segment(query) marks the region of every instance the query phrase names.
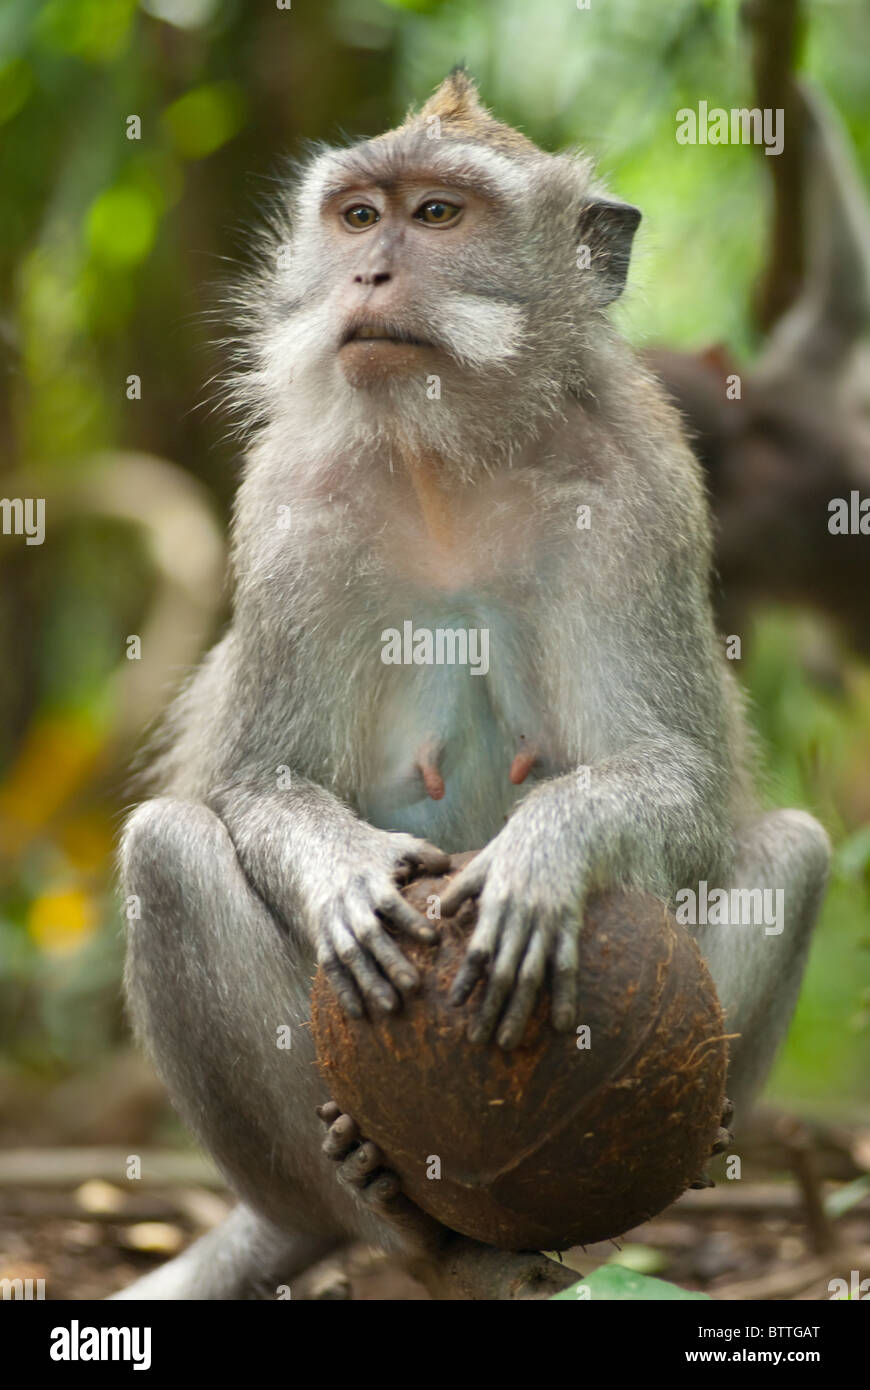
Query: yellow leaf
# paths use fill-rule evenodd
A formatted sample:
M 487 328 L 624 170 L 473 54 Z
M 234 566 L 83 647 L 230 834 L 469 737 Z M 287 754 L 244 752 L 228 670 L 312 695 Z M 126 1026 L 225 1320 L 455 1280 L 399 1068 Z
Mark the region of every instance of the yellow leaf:
M 30 936 L 42 950 L 52 954 L 69 952 L 78 949 L 95 931 L 98 919 L 94 903 L 90 896 L 79 889 L 72 888 L 67 890 L 46 893 L 33 901 L 28 912 L 27 926 Z

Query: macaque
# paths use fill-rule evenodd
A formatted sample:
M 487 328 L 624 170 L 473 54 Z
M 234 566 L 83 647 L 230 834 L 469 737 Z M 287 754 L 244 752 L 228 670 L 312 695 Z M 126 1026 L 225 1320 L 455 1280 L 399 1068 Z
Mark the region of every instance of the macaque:
M 623 291 L 639 211 L 604 194 L 584 157 L 547 154 L 484 110 L 469 76 L 458 69 L 403 126 L 377 138 L 318 154 L 282 201 L 253 279 L 241 296 L 244 337 L 231 394 L 249 424 L 250 442 L 232 530 L 236 598 L 231 625 L 173 706 L 154 770 L 157 794 L 130 815 L 123 838 L 122 879 L 131 914 L 126 982 L 133 1019 L 178 1107 L 241 1199 L 229 1221 L 122 1296 L 160 1299 L 265 1297 L 333 1247 L 356 1238 L 401 1255 L 433 1235 L 406 1210 L 379 1152 L 331 1102 L 317 1072 L 307 1020 L 311 980 L 319 964 L 349 1015 L 398 1010 L 419 983 L 402 938 L 430 939 L 438 927 L 405 904 L 398 887 L 413 871 L 442 871 L 451 852 L 480 849 L 441 902 L 443 916 L 474 896 L 479 912 L 453 999 L 468 1015 L 469 1047 L 516 1048 L 543 983 L 550 983 L 554 1029 L 575 1030 L 578 932 L 587 895 L 619 885 L 667 900 L 700 883 L 784 891 L 785 926 L 775 935 L 754 924 L 694 929 L 734 1034 L 728 1094 L 743 1107 L 763 1080 L 793 1010 L 828 867 L 825 831 L 799 810 L 760 815 L 752 796 L 741 707 L 714 628 L 710 600 L 710 524 L 699 471 L 673 408 L 609 323 L 606 307 Z M 287 1024 L 293 1045 L 275 1045 Z
M 865 342 L 870 320 L 870 205 L 840 123 L 820 94 L 796 80 L 790 85 L 790 106 L 799 123 L 786 131 L 804 190 L 802 228 L 804 274 L 797 297 L 777 323 L 755 364 L 744 367 L 721 348 L 693 354 L 656 349 L 644 355 L 683 417 L 691 441 L 706 472 L 716 526 L 717 607 L 727 632 L 742 631 L 750 608 L 762 601 L 804 605 L 819 610 L 861 655 L 870 655 L 870 607 L 867 602 L 868 555 L 866 530 L 832 528 L 832 503 L 870 500 L 870 377 Z

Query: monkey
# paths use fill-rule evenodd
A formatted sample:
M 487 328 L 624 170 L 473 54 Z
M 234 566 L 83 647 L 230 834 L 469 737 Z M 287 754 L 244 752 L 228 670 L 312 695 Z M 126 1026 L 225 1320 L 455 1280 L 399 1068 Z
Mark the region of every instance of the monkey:
M 281 197 L 253 272 L 237 297 L 240 338 L 228 392 L 249 433 L 233 524 L 234 603 L 230 625 L 173 705 L 153 764 L 154 794 L 128 817 L 119 856 L 129 924 L 126 987 L 132 1018 L 178 1108 L 240 1199 L 226 1223 L 119 1296 L 158 1299 L 265 1297 L 331 1249 L 354 1238 L 401 1256 L 437 1247 L 437 1233 L 405 1202 L 383 1155 L 331 1101 L 317 1073 L 308 1022 L 308 990 L 319 965 L 349 1016 L 397 1011 L 419 984 L 401 944 L 438 930 L 404 902 L 398 886 L 414 872 L 443 872 L 452 852 L 479 849 L 442 899 L 444 917 L 474 898 L 479 912 L 452 998 L 468 1015 L 468 1045 L 516 1048 L 543 984 L 550 983 L 554 1029 L 575 1028 L 578 929 L 587 895 L 619 885 L 672 902 L 678 889 L 701 882 L 784 890 L 788 918 L 779 936 L 748 926 L 695 928 L 733 1034 L 728 1093 L 740 1107 L 759 1089 L 792 1013 L 828 869 L 828 837 L 808 813 L 757 809 L 744 713 L 714 628 L 710 598 L 710 522 L 699 471 L 673 408 L 609 321 L 608 306 L 623 292 L 639 210 L 608 195 L 580 152 L 549 154 L 487 111 L 469 74 L 458 68 L 405 123 L 381 136 L 317 153 Z M 425 633 L 487 634 L 488 661 L 429 660 Z M 412 632 L 411 658 L 386 660 L 391 634 Z M 291 1048 L 276 1048 L 276 1028 L 290 1024 Z
M 870 207 L 844 133 L 824 97 L 803 81 L 790 82 L 792 110 L 801 118 L 794 136 L 804 192 L 802 230 L 804 273 L 796 298 L 767 337 L 757 361 L 744 368 L 722 348 L 693 355 L 654 349 L 644 356 L 680 410 L 707 477 L 716 524 L 717 603 L 720 620 L 731 633 L 744 627 L 747 613 L 760 600 L 800 604 L 820 610 L 860 655 L 870 653 L 870 627 L 866 601 L 867 565 L 864 535 L 832 533 L 829 524 L 831 499 L 870 494 L 870 376 L 864 344 L 870 320 Z

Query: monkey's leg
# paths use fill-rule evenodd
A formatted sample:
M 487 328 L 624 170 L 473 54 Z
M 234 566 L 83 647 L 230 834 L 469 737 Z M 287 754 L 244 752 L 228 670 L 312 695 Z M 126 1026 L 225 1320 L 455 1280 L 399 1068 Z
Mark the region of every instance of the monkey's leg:
M 273 1227 L 241 1203 L 221 1225 L 197 1241 L 179 1256 L 141 1278 L 124 1290 L 111 1296 L 113 1300 L 174 1301 L 275 1299 L 280 1287 L 329 1252 L 338 1242 L 329 1242 L 320 1237 L 302 1234 L 289 1236 Z
M 300 1268 L 349 1234 L 390 1248 L 390 1234 L 349 1189 L 335 1182 L 334 1167 L 321 1152 L 322 1131 L 314 1109 L 327 1098 L 317 1073 L 308 1016 L 308 994 L 315 965 L 299 935 L 281 925 L 245 879 L 226 827 L 207 807 L 166 798 L 144 804 L 129 820 L 122 847 L 122 875 L 127 902 L 138 903 L 139 917 L 130 922 L 125 986 L 134 1022 L 179 1110 L 247 1205 L 270 1224 L 260 1240 L 272 1251 L 277 1231 L 287 1239 L 287 1267 Z M 204 1257 L 214 1262 L 215 1278 L 237 1254 L 247 1218 L 239 1214 L 204 1240 Z M 202 1266 L 198 1255 L 182 1255 L 178 1278 L 198 1279 Z M 238 1278 L 227 1270 L 224 1285 L 234 1292 L 209 1296 L 237 1297 Z M 250 1276 L 262 1282 L 256 1259 Z M 171 1297 L 201 1297 L 195 1289 Z
M 725 1015 L 727 1031 L 741 1034 L 729 1044 L 731 1058 L 727 1086 L 739 1122 L 766 1077 L 790 1021 L 797 1000 L 813 930 L 826 885 L 830 856 L 829 838 L 817 821 L 802 811 L 784 810 L 767 814 L 744 831 L 739 840 L 731 889 L 768 891 L 767 903 L 775 903 L 777 890 L 782 890 L 782 930 L 767 932 L 764 925 L 747 922 L 700 926 L 693 932 L 710 969 Z

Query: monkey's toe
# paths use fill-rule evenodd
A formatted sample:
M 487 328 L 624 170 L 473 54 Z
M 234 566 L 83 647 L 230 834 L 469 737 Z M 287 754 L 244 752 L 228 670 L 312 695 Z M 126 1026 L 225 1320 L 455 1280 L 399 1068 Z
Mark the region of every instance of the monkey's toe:
M 728 1148 L 733 1139 L 733 1135 L 729 1127 L 728 1127 L 733 1119 L 734 1109 L 732 1102 L 725 1098 L 721 1115 L 721 1121 L 716 1138 L 710 1150 L 710 1156 L 713 1157 L 722 1153 Z M 690 1184 L 690 1188 L 694 1190 L 715 1187 L 715 1182 L 706 1172 L 702 1172 L 696 1180 Z
M 730 1130 L 720 1126 L 718 1131 L 716 1140 L 713 1145 L 711 1151 L 711 1156 L 715 1156 L 725 1151 L 729 1146 L 733 1139 L 733 1135 Z
M 404 1211 L 405 1207 L 410 1205 L 404 1195 L 399 1177 L 393 1170 L 380 1169 L 370 1183 L 358 1190 L 368 1206 L 382 1216 L 394 1220 L 400 1210 Z
M 375 1179 L 378 1172 L 383 1169 L 383 1155 L 380 1149 L 371 1141 L 364 1140 L 341 1161 L 338 1170 L 338 1176 L 346 1183 L 359 1189 L 367 1188 Z
M 340 1108 L 335 1101 L 330 1100 L 321 1105 L 316 1107 L 316 1112 L 321 1120 L 328 1126 L 342 1113 Z
M 323 1152 L 337 1164 L 337 1177 L 360 1192 L 368 1203 L 381 1208 L 388 1204 L 401 1192 L 401 1184 L 397 1175 L 383 1166 L 384 1158 L 382 1152 L 374 1142 L 364 1138 L 352 1116 L 343 1112 L 335 1102 L 331 1101 L 317 1108 L 318 1115 L 328 1128 L 322 1147 Z
M 731 1130 L 734 1113 L 734 1106 L 729 1099 L 725 1098 L 722 1111 L 718 1133 L 711 1150 L 711 1156 L 715 1156 L 725 1151 L 734 1139 Z
M 327 1105 L 318 1108 L 318 1113 L 328 1128 L 322 1146 L 322 1150 L 326 1156 L 337 1162 L 341 1162 L 361 1143 L 361 1136 L 357 1125 L 352 1116 L 341 1112 L 331 1101 Z
M 715 1183 L 711 1177 L 706 1172 L 702 1172 L 697 1179 L 690 1184 L 690 1190 L 697 1190 L 715 1187 Z

